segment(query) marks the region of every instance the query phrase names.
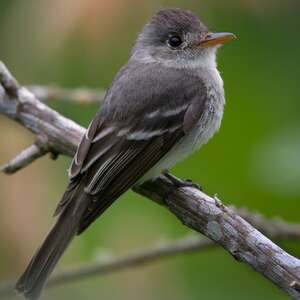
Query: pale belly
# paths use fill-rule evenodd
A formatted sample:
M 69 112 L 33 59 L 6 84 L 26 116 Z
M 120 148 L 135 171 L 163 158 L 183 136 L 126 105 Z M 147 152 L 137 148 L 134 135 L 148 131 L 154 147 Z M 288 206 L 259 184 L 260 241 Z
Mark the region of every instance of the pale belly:
M 151 169 L 138 181 L 138 185 L 145 181 L 158 177 L 162 172 L 171 168 L 178 162 L 184 159 L 196 150 L 200 148 L 203 144 L 207 143 L 210 138 L 217 132 L 220 127 L 223 114 L 224 104 L 224 98 L 223 94 L 217 94 L 215 93 L 211 95 L 211 100 L 207 107 L 206 111 L 199 120 L 197 126 L 188 134 L 179 141 L 177 145 L 175 145 L 173 149 Z

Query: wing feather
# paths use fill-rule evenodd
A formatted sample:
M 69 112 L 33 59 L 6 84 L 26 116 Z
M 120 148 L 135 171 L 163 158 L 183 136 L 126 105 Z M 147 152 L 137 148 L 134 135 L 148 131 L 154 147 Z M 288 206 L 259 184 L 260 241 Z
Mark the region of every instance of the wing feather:
M 89 195 L 87 208 L 79 222 L 78 234 L 82 232 L 122 194 L 130 188 L 158 162 L 183 136 L 189 132 L 199 119 L 204 109 L 207 91 L 199 78 L 188 74 L 183 75 L 190 80 L 182 80 L 183 71 L 166 72 L 162 67 L 144 64 L 142 68 L 153 68 L 137 75 L 135 67 L 132 63 L 130 67 L 123 68 L 113 83 L 114 89 L 109 89 L 103 106 L 89 127 L 81 142 L 70 169 L 70 183 L 66 193 L 58 207 L 57 213 L 61 213 L 76 197 L 72 196 L 78 192 L 77 185 L 84 188 L 80 191 Z M 131 86 L 135 82 L 142 86 L 137 87 Z M 131 93 L 133 88 L 136 93 Z
M 139 146 L 136 150 L 134 155 L 131 160 L 123 160 L 124 166 L 112 175 L 108 176 L 109 184 L 100 184 L 94 192 L 100 195 L 99 201 L 95 201 L 90 204 L 89 208 L 80 223 L 79 234 L 83 231 L 117 198 L 131 187 L 169 151 L 179 138 L 183 135 L 182 131 L 178 131 L 175 137 L 173 133 L 171 137 L 167 138 L 162 136 L 152 140 L 152 141 Z
M 75 178 L 81 171 L 83 163 L 85 159 L 90 148 L 91 143 L 96 131 L 100 129 L 102 124 L 101 120 L 99 120 L 96 116 L 91 122 L 79 145 L 76 153 L 72 162 L 71 166 L 69 170 L 69 176 L 71 180 Z

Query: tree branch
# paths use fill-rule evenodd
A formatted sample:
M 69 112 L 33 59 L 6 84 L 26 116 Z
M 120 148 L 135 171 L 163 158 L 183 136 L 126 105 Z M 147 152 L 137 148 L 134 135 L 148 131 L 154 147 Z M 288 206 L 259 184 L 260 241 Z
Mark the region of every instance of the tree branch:
M 130 268 L 139 267 L 164 258 L 168 258 L 176 255 L 189 253 L 207 249 L 218 246 L 213 241 L 206 238 L 201 238 L 194 236 L 189 236 L 171 242 L 157 243 L 157 246 L 147 249 L 141 250 L 126 256 L 113 258 L 100 262 L 71 268 L 53 275 L 48 282 L 47 287 L 55 287 L 55 286 L 95 276 L 103 275 L 124 270 Z M 300 240 L 300 224 L 287 223 L 279 219 L 267 219 L 259 213 L 254 214 L 245 209 L 241 209 L 237 211 L 242 215 L 254 226 L 260 230 L 269 237 L 281 241 Z M 14 285 L 13 281 L 0 286 L 0 299 L 8 296 L 13 295 Z M 296 285 L 296 282 L 292 283 Z
M 300 299 L 300 260 L 290 255 L 280 248 L 242 218 L 235 213 L 232 209 L 222 204 L 217 198 L 213 198 L 194 188 L 177 188 L 167 177 L 162 176 L 155 181 L 146 183 L 135 191 L 167 207 L 184 224 L 208 237 L 219 244 L 238 260 L 246 263 L 270 280 L 295 299 Z M 24 87 L 20 87 L 2 63 L 0 67 L 0 82 L 3 88 L 0 92 L 0 111 L 21 124 L 36 134 L 45 138 L 47 145 L 52 152 L 73 156 L 84 129 L 72 121 L 64 117 L 40 102 Z
M 164 258 L 173 256 L 177 254 L 188 253 L 215 246 L 213 242 L 208 239 L 192 237 L 188 237 L 164 244 L 159 244 L 158 246 L 142 250 L 123 257 L 111 258 L 103 262 L 95 262 L 92 264 L 72 268 L 53 275 L 48 282 L 47 287 L 50 287 L 93 276 L 99 275 L 103 275 L 129 268 L 137 267 Z M 12 295 L 14 288 L 14 283 L 10 282 L 2 285 L 0 288 L 0 299 Z
M 73 156 L 77 148 L 80 139 L 85 130 L 84 128 L 69 119 L 66 118 L 39 101 L 33 94 L 23 87 L 19 87 L 19 85 L 6 68 L 3 63 L 0 62 L 0 81 L 2 89 L 0 85 L 0 111 L 10 118 L 16 121 L 45 141 L 45 144 L 51 152 Z

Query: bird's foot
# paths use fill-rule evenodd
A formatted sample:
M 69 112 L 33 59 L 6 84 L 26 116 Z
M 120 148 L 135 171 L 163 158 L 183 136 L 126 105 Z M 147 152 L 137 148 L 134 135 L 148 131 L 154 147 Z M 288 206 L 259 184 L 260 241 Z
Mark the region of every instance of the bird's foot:
M 168 171 L 164 171 L 166 172 L 163 172 L 163 176 L 164 174 L 167 178 L 169 180 L 178 188 L 188 187 L 192 187 L 197 189 L 201 191 L 203 191 L 202 187 L 198 184 L 193 182 L 191 179 L 187 179 L 183 180 L 176 177 L 169 172 Z

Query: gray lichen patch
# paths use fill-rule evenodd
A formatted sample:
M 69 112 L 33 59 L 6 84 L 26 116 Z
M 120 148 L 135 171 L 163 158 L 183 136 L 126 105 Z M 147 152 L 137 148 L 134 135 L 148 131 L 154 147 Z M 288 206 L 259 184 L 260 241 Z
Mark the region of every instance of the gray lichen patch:
M 213 240 L 218 241 L 222 240 L 223 238 L 223 233 L 221 227 L 219 223 L 215 221 L 210 221 L 212 222 L 208 222 L 207 226 L 207 230 Z

